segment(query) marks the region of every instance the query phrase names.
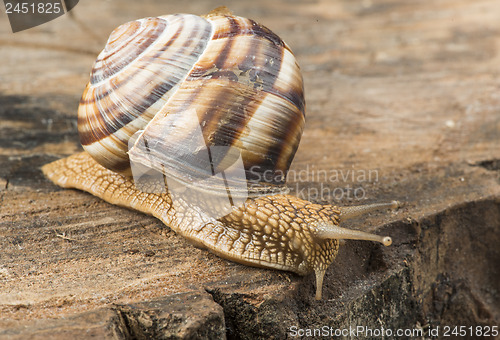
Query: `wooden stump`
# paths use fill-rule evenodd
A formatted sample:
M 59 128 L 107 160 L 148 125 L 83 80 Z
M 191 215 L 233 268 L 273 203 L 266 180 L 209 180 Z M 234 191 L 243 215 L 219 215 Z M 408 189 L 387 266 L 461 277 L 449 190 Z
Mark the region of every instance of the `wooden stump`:
M 494 0 L 414 2 L 400 1 L 271 2 L 267 1 L 227 4 L 238 15 L 253 18 L 278 34 L 292 47 L 303 70 L 307 104 L 307 125 L 288 180 L 293 192 L 315 202 L 349 205 L 396 200 L 406 203 L 398 212 L 381 212 L 350 225 L 393 236 L 394 243 L 389 249 L 367 242 L 347 241 L 325 278 L 324 301 L 314 302 L 314 278 L 234 264 L 194 247 L 152 217 L 110 205 L 80 191 L 59 189 L 43 177 L 39 167 L 80 150 L 76 128 L 76 109 L 93 62 L 114 27 L 134 18 L 180 12 L 203 14 L 218 5 L 198 1 L 171 3 L 107 2 L 87 0 L 63 17 L 28 31 L 12 34 L 5 14 L 1 12 L 0 122 L 0 337 L 11 338 L 111 338 L 152 337 L 205 338 L 281 338 L 294 335 L 294 330 L 326 326 L 341 329 L 358 326 L 376 329 L 422 329 L 425 336 L 434 325 L 494 326 L 500 324 L 500 249 L 500 25 L 500 3 Z

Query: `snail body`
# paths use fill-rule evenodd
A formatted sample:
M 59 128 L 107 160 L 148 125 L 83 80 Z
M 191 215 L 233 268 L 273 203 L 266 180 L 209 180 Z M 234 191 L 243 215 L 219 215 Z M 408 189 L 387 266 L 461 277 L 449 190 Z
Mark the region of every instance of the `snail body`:
M 78 128 L 84 152 L 45 165 L 42 170 L 47 177 L 59 186 L 84 190 L 111 203 L 135 209 L 155 216 L 177 233 L 199 246 L 207 249 L 224 258 L 248 265 L 291 271 L 301 275 L 316 272 L 316 298 L 320 300 L 323 275 L 338 253 L 339 239 L 360 239 L 377 241 L 390 246 L 391 238 L 338 227 L 342 220 L 377 209 L 396 206 L 396 203 L 340 208 L 330 205 L 318 205 L 284 193 L 274 193 L 276 188 L 286 188 L 285 177 L 299 143 L 305 121 L 305 104 L 300 70 L 290 49 L 279 37 L 263 26 L 251 20 L 235 16 L 223 8 L 202 17 L 191 15 L 174 15 L 143 19 L 122 25 L 113 31 L 106 46 L 94 65 L 89 83 L 83 94 L 78 113 Z M 138 184 L 133 165 L 137 163 L 160 176 L 160 181 L 155 181 L 153 187 L 160 187 L 164 190 L 146 190 Z M 228 182 L 230 188 L 242 189 L 230 191 L 230 209 L 219 210 L 218 205 L 204 206 L 205 202 L 217 201 L 203 195 L 207 192 L 214 192 L 215 197 L 228 195 Z M 198 179 L 213 177 L 226 168 L 221 187 Z M 195 187 L 195 195 L 174 195 L 174 187 L 179 186 Z M 240 176 L 231 176 L 227 166 L 239 159 L 242 163 Z

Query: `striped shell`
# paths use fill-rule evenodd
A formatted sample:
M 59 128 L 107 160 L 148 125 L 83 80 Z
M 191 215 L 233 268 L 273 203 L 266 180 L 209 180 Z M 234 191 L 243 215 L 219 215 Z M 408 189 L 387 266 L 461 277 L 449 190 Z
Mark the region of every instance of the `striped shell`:
M 286 174 L 299 144 L 305 121 L 305 106 L 301 73 L 290 48 L 273 32 L 252 20 L 232 15 L 222 10 L 203 17 L 186 14 L 169 15 L 133 21 L 120 26 L 113 31 L 104 49 L 97 58 L 78 110 L 78 129 L 83 147 L 99 163 L 110 170 L 130 175 L 129 157 L 142 162 L 154 169 L 165 171 L 187 183 L 204 174 L 210 168 L 196 157 L 196 152 L 219 146 L 229 148 L 217 159 L 212 159 L 216 167 L 232 157 L 231 148 L 236 148 L 241 155 L 247 178 L 250 182 L 283 185 Z M 143 141 L 129 145 L 130 138 Z

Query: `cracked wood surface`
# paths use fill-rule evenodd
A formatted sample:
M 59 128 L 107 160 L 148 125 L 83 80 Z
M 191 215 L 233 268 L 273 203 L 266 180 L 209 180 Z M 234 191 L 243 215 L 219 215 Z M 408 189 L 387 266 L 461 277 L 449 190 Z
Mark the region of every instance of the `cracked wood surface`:
M 0 120 L 0 335 L 22 336 L 27 324 L 36 332 L 45 330 L 43 320 L 54 319 L 175 295 L 196 294 L 231 305 L 222 293 L 242 295 L 245 302 L 257 308 L 271 300 L 280 306 L 299 300 L 295 315 L 280 318 L 283 325 L 305 324 L 317 317 L 340 315 L 344 306 L 407 267 L 421 241 L 418 234 L 422 220 L 461 205 L 500 197 L 499 171 L 500 149 L 500 4 L 497 0 L 419 2 L 391 1 L 285 2 L 227 3 L 235 14 L 252 18 L 270 28 L 288 43 L 296 55 L 304 74 L 308 121 L 288 181 L 294 193 L 308 196 L 316 203 L 336 202 L 341 205 L 398 200 L 407 203 L 398 212 L 377 214 L 353 224 L 393 236 L 394 245 L 387 249 L 370 243 L 347 242 L 325 276 L 324 301 L 314 305 L 314 277 L 303 278 L 288 273 L 251 268 L 229 262 L 190 245 L 152 217 L 107 204 L 94 197 L 76 190 L 61 190 L 44 179 L 39 168 L 45 163 L 80 151 L 76 129 L 76 109 L 93 62 L 113 28 L 126 21 L 142 17 L 179 12 L 202 14 L 220 5 L 216 1 L 180 3 L 87 0 L 79 4 L 72 13 L 28 31 L 12 34 L 5 14 L 0 12 Z M 414 298 L 424 300 L 436 279 L 423 271 L 413 276 Z M 118 329 L 111 335 L 97 326 L 96 334 L 126 337 L 133 329 Z M 350 199 L 345 195 L 357 187 L 363 194 L 362 200 Z M 491 223 L 498 228 L 493 208 L 484 202 Z M 226 323 L 237 329 L 229 307 L 225 308 Z M 498 272 L 491 272 L 485 282 L 498 279 Z M 325 194 L 346 193 L 339 200 Z M 372 169 L 377 177 L 361 177 Z M 206 315 L 219 315 L 221 311 L 207 303 L 215 311 Z M 489 296 L 493 302 L 499 302 L 498 295 Z M 108 320 L 121 320 L 118 313 Z M 489 260 L 498 261 L 497 252 Z M 303 310 L 315 312 L 306 317 Z M 497 309 L 491 316 L 499 318 Z M 67 322 L 59 328 L 70 327 Z

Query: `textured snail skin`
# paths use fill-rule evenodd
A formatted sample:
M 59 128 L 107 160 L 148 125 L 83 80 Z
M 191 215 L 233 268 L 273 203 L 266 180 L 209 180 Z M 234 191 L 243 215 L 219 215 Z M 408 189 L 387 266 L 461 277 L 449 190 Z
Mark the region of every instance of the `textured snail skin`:
M 74 188 L 86 191 L 110 203 L 134 209 L 155 216 L 177 233 L 183 236 L 199 247 L 205 248 L 226 259 L 253 266 L 270 268 L 294 272 L 301 275 L 305 275 L 314 271 L 317 279 L 316 299 L 321 299 L 323 277 L 326 270 L 336 257 L 339 245 L 338 239 L 362 239 L 380 242 L 387 246 L 391 244 L 390 238 L 338 227 L 339 221 L 377 209 L 388 207 L 397 207 L 397 202 L 353 207 L 354 209 L 315 204 L 290 195 L 275 195 L 248 199 L 244 206 L 234 207 L 231 213 L 217 220 L 206 215 L 187 202 L 176 202 L 175 210 L 168 192 L 162 194 L 146 193 L 137 189 L 132 179 L 102 167 L 86 151 L 48 164 L 42 167 L 43 174 L 56 184 L 65 188 Z

